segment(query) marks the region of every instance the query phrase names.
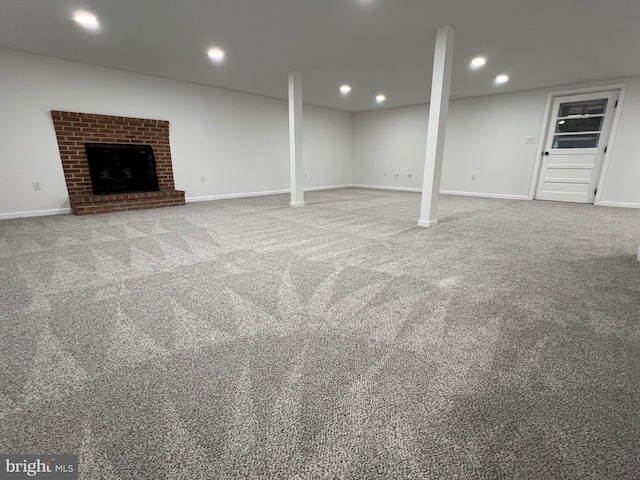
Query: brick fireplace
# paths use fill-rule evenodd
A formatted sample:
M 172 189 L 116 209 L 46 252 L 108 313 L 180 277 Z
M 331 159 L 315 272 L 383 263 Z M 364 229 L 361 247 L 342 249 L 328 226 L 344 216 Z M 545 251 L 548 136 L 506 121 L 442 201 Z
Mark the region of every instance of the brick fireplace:
M 185 191 L 175 190 L 169 139 L 169 121 L 58 111 L 51 111 L 70 200 L 72 212 L 77 215 L 84 215 L 129 210 L 136 210 L 181 205 L 185 205 Z M 144 144 L 151 146 L 155 157 L 159 191 L 124 193 L 104 195 L 94 195 L 85 147 L 85 143 Z

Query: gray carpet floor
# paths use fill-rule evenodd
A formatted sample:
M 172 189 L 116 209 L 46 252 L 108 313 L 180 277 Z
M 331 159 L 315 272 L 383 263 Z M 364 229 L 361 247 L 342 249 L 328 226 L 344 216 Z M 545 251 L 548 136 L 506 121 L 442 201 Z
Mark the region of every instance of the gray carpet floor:
M 2 361 L 0 392 L 0 453 L 80 455 L 80 479 L 375 478 L 402 479 L 640 479 L 640 266 L 635 257 L 640 241 L 640 211 L 563 203 L 518 201 L 442 196 L 440 225 L 431 229 L 417 228 L 420 194 L 353 189 L 306 193 L 306 207 L 290 209 L 288 195 L 228 200 L 155 210 L 80 217 L 68 215 L 0 221 L 0 350 Z

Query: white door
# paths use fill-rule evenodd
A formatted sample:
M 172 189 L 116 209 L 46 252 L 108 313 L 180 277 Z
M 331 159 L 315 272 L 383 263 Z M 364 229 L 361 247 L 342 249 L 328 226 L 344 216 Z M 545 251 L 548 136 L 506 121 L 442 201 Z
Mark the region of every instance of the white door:
M 604 92 L 556 97 L 553 102 L 540 174 L 535 199 L 585 203 L 594 203 L 598 181 L 617 102 L 618 91 Z

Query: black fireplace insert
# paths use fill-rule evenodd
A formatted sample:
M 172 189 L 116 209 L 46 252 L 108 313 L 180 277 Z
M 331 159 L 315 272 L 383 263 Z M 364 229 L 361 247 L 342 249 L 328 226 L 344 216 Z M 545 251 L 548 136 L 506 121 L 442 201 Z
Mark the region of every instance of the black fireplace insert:
M 159 191 L 158 179 L 156 172 L 156 162 L 151 145 L 133 144 L 87 143 L 85 145 L 94 195 L 100 195 L 126 193 L 154 191 Z

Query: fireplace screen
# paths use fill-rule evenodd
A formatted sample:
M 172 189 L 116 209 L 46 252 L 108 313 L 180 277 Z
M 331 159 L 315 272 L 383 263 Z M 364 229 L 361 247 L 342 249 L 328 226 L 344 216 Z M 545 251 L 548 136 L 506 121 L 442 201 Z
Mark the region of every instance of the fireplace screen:
M 94 195 L 155 191 L 159 190 L 156 166 L 153 150 L 150 145 L 124 144 L 86 143 L 85 145 L 92 183 Z

